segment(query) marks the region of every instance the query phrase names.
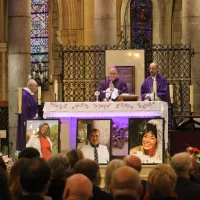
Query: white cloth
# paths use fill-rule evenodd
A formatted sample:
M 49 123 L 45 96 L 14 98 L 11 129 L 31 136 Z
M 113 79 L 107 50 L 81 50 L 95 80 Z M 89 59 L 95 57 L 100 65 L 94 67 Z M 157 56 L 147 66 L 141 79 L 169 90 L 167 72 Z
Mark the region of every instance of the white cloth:
M 156 96 L 157 94 L 157 83 L 155 77 L 153 80 L 153 91 L 155 94 Z
M 41 147 L 40 140 L 38 136 L 39 135 L 33 134 L 32 134 L 27 144 L 26 143 L 26 147 L 33 147 L 37 149 L 40 153 L 40 157 L 42 157 Z M 46 137 L 49 142 L 50 142 L 51 149 L 52 151 L 52 143 L 49 137 Z
M 28 88 L 22 88 L 27 91 L 32 95 L 34 95 L 33 91 L 32 93 L 31 90 Z
M 98 156 L 98 163 L 103 164 L 107 164 L 109 161 L 109 155 L 108 148 L 104 145 L 99 144 L 99 147 L 97 148 Z M 92 159 L 90 160 L 95 160 L 94 157 L 94 147 L 93 147 L 89 144 L 84 146 L 80 149 L 83 153 L 85 158 Z
M 161 101 L 161 99 L 153 92 L 151 93 L 149 93 L 145 95 L 145 100 L 143 101 Z
M 119 96 L 119 92 L 117 88 L 114 88 L 112 92 L 110 88 L 107 88 L 105 92 L 106 92 L 105 96 L 108 100 L 108 98 L 115 99 Z

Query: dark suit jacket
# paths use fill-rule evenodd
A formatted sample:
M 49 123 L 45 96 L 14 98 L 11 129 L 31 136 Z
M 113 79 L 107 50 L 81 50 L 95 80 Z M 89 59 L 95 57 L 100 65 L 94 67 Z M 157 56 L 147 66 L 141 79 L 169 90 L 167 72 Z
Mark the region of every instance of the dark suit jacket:
M 200 200 L 200 185 L 193 183 L 189 180 L 185 178 L 180 178 L 180 176 L 177 180 L 177 183 L 175 188 L 175 192 L 178 196 L 178 199 L 181 200 Z
M 92 200 L 113 200 L 113 199 L 112 195 L 102 190 L 97 186 L 93 185 L 93 196 Z
M 62 200 L 62 196 L 64 191 L 66 181 L 65 183 L 65 180 L 51 180 L 48 190 L 47 196 L 53 197 L 51 198 L 54 200 Z
M 44 198 L 40 196 L 36 195 L 26 195 L 21 197 L 20 196 L 19 200 L 44 200 Z

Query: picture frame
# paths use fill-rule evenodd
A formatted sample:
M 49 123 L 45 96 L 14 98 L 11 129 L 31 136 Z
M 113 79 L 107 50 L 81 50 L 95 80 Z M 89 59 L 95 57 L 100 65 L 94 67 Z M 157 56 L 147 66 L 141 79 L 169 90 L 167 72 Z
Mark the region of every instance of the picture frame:
M 135 66 L 116 66 L 117 69 L 119 73 L 120 78 L 126 82 L 127 84 L 128 90 L 130 94 L 135 94 Z
M 33 120 L 27 120 L 26 123 L 26 147 L 33 147 L 37 149 L 40 153 L 41 157 L 42 157 L 46 160 L 48 160 L 51 155 L 55 155 L 60 152 L 60 119 L 35 119 Z M 41 147 L 41 146 L 43 145 L 43 151 Z M 39 136 L 44 136 L 42 137 Z
M 129 118 L 129 154 L 133 154 L 138 156 L 141 160 L 142 164 L 159 164 L 164 162 L 164 119 L 162 118 Z
M 88 158 L 94 160 L 94 147 L 91 146 L 93 141 L 92 140 L 90 136 L 91 132 L 92 134 L 95 128 L 96 129 L 100 132 L 98 140 L 99 144 L 98 149 L 98 163 L 104 165 L 102 164 L 106 164 L 111 161 L 110 160 L 111 154 L 111 137 L 112 119 L 77 119 L 77 131 L 76 144 L 76 148 L 81 150 L 83 153 L 85 158 Z

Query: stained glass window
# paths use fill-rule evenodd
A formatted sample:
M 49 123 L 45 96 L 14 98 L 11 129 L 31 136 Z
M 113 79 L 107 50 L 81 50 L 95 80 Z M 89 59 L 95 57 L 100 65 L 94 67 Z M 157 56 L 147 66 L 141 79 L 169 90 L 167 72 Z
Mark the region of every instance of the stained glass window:
M 151 0 L 131 0 L 130 9 L 130 16 L 131 30 L 130 28 L 131 34 L 131 47 L 134 48 L 143 48 L 147 45 L 150 45 L 152 42 L 152 4 Z
M 32 78 L 33 78 L 37 81 L 38 85 L 41 85 L 44 90 L 48 90 L 48 75 L 49 77 L 48 70 L 48 59 L 49 61 L 48 52 L 48 4 L 48 0 L 32 0 L 31 5 L 31 25 L 32 23 L 31 32 L 31 70 Z

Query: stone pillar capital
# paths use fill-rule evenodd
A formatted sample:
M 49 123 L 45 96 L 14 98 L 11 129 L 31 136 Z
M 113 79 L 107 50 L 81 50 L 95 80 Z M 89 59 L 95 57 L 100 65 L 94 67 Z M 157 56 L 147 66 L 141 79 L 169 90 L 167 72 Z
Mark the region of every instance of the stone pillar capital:
M 0 52 L 5 53 L 7 52 L 7 43 L 0 43 Z
M 72 45 L 73 47 L 76 43 L 77 35 L 77 30 L 68 30 L 62 29 L 64 30 L 58 30 L 57 33 L 57 38 L 60 43 L 65 46 L 68 45 Z

